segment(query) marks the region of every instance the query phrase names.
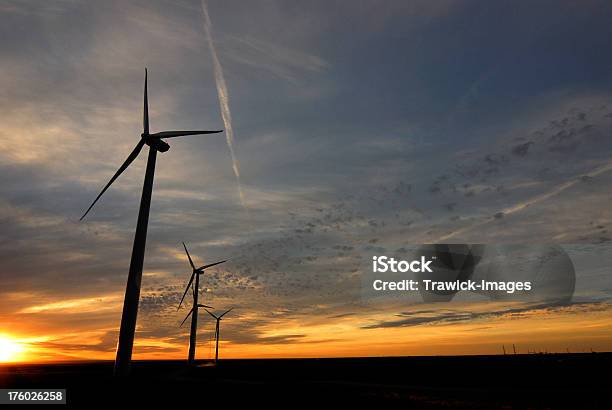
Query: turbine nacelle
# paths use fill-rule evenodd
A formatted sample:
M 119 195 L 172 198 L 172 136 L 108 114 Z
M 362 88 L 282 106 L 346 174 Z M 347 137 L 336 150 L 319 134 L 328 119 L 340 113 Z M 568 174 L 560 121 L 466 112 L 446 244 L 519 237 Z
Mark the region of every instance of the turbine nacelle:
M 233 310 L 233 307 L 218 316 L 207 309 L 205 309 L 207 313 L 215 319 L 216 319 L 217 322 L 221 321 L 223 317 L 224 316 L 228 313 Z
M 141 133 L 141 137 L 145 142 L 145 144 L 155 149 L 159 152 L 164 153 L 162 152 L 167 152 L 170 148 L 169 144 L 168 144 L 164 141 L 158 138 L 156 138 L 148 134 L 143 133 L 142 135 Z

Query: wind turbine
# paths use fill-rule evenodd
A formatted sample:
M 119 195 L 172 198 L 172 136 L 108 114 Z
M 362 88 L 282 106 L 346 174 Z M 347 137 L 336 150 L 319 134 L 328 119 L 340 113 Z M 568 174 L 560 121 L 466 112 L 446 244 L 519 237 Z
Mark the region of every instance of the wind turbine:
M 216 319 L 215 336 L 216 343 L 215 354 L 215 365 L 217 365 L 218 361 L 219 340 L 220 330 L 220 322 L 223 316 L 230 312 L 233 308 L 230 308 L 230 309 L 226 311 L 222 314 L 219 316 L 217 316 L 211 312 L 207 309 L 206 310 L 212 317 Z
M 196 268 L 184 242 L 183 243 L 184 248 L 193 271 L 184 293 L 179 304 L 177 311 L 181 306 L 183 301 L 190 287 L 193 289 L 193 306 L 192 308 L 183 321 L 180 326 L 182 326 L 189 316 L 191 315 L 190 343 L 189 345 L 188 360 L 189 364 L 193 363 L 195 359 L 196 341 L 197 330 L 198 308 L 202 307 L 205 308 L 212 308 L 209 306 L 203 305 L 198 303 L 199 291 L 199 278 L 202 273 L 204 273 L 204 270 L 213 266 L 226 262 L 228 260 L 225 260 L 209 264 Z M 192 284 L 195 277 L 195 283 L 192 288 Z
M 131 258 L 128 278 L 126 288 L 114 371 L 115 375 L 121 376 L 129 373 L 137 316 L 144 258 L 148 223 L 157 152 L 166 152 L 171 147 L 162 139 L 193 135 L 211 134 L 222 132 L 222 130 L 212 131 L 165 131 L 154 133 L 149 133 L 149 121 L 147 87 L 147 70 L 145 67 L 144 101 L 143 114 L 143 130 L 140 140 L 125 161 L 103 189 L 80 219 L 84 218 L 109 187 L 129 166 L 139 154 L 145 144 L 149 146 L 149 151 L 138 217 Z

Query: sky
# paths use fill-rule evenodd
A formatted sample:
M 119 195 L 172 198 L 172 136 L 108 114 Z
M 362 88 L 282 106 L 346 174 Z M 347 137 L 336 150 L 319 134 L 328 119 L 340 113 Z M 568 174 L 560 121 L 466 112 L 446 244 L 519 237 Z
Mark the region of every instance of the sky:
M 501 345 L 514 343 L 523 351 L 610 350 L 612 345 L 610 264 L 612 260 L 610 192 L 606 187 L 612 182 L 612 56 L 608 51 L 612 5 L 603 0 L 514 2 L 488 1 L 207 1 L 209 38 L 202 4 L 199 0 L 153 1 L 0 0 L 0 142 L 0 345 L 15 352 L 0 359 L 34 361 L 113 359 L 146 158 L 142 153 L 80 223 L 79 218 L 138 141 L 142 128 L 142 91 L 145 66 L 148 70 L 151 132 L 178 129 L 218 129 L 232 127 L 234 160 L 224 134 L 169 139 L 170 151 L 158 155 L 134 355 L 136 359 L 181 358 L 187 355 L 188 327 L 178 327 L 188 309 L 175 309 L 191 273 L 181 242 L 186 242 L 197 265 L 230 258 L 203 276 L 204 301 L 220 311 L 234 307 L 221 326 L 221 357 L 311 357 L 501 353 Z M 362 260 L 370 255 L 422 243 L 561 244 L 576 267 L 576 295 L 570 304 L 535 304 L 469 299 L 436 305 L 403 301 L 372 303 L 362 298 Z M 214 322 L 201 315 L 198 358 L 209 357 Z M 231 119 L 219 104 L 219 68 Z

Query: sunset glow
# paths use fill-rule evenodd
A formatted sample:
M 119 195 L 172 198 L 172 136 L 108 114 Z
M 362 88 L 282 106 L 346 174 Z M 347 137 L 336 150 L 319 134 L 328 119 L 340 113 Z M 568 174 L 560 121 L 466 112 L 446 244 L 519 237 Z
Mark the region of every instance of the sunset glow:
M 286 358 L 436 355 L 502 354 L 502 345 L 515 344 L 523 354 L 529 351 L 574 352 L 606 351 L 612 349 L 612 309 L 603 305 L 595 308 L 570 307 L 556 311 L 533 310 L 460 323 L 443 323 L 403 327 L 363 329 L 368 325 L 390 317 L 384 313 L 369 313 L 331 320 L 322 317 L 299 321 L 288 321 L 281 325 L 263 325 L 256 328 L 260 338 L 248 343 L 231 340 L 244 322 L 249 320 L 248 315 L 230 317 L 222 323 L 221 333 L 220 356 L 224 358 Z M 17 338 L 7 335 L 0 336 L 0 362 L 47 362 L 81 360 L 114 360 L 116 336 L 108 337 L 104 331 L 93 330 L 74 333 L 67 327 L 45 334 L 32 328 L 27 338 Z M 134 360 L 181 359 L 186 356 L 188 333 L 184 332 L 172 338 L 150 336 L 146 332 L 139 334 L 134 350 Z M 214 323 L 203 318 L 200 324 L 197 359 L 209 359 L 213 357 L 213 342 L 211 338 Z M 470 305 L 473 312 L 491 307 Z M 582 329 L 580 334 L 575 333 L 578 326 Z M 92 314 L 84 311 L 83 316 Z M 112 328 L 112 320 L 107 325 Z
M 12 362 L 19 361 L 23 359 L 22 355 L 24 351 L 24 347 L 16 340 L 11 338 L 5 335 L 0 335 L 0 363 Z

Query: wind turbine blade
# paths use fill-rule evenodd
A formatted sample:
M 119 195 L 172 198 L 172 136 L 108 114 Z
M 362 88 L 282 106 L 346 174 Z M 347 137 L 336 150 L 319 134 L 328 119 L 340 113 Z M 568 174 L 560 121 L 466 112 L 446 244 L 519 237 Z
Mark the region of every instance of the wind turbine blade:
M 147 68 L 145 68 L 145 75 L 144 96 L 143 117 L 143 133 L 148 135 L 149 131 L 149 120 L 148 107 L 147 76 Z
M 190 310 L 190 311 L 181 323 L 179 327 L 183 327 L 182 326 L 192 313 L 193 313 L 193 309 Z
M 221 261 L 209 264 L 202 266 L 197 269 L 198 271 L 201 270 L 206 269 L 213 266 L 226 262 L 228 260 L 224 260 L 222 261 Z
M 186 246 L 184 242 L 183 241 L 183 245 L 184 247 L 189 260 L 189 262 L 192 268 L 193 269 L 195 270 L 196 269 L 194 264 L 188 251 Z
M 177 310 L 179 310 L 186 295 L 189 290 L 192 283 L 195 275 L 197 273 L 193 272 L 190 279 L 188 284 L 182 297 L 178 307 Z
M 144 139 L 141 139 L 133 150 L 118 170 L 99 194 L 83 215 L 80 219 L 81 221 L 86 216 L 100 198 L 110 186 L 128 167 L 134 160 L 137 157 L 145 143 Z
M 193 131 L 164 131 L 155 133 L 150 135 L 153 138 L 172 138 L 184 136 L 197 135 L 201 135 L 219 133 L 224 131 L 222 130 L 214 130 L 210 131 L 198 130 Z
M 208 308 L 213 309 L 213 307 L 201 304 L 199 304 L 196 306 L 203 308 Z
M 209 316 L 210 314 L 213 318 L 217 319 L 219 318 L 207 309 L 205 309 L 208 314 L 209 312 Z
M 220 314 L 219 319 L 221 319 L 221 318 L 232 310 L 234 309 L 232 308 L 231 308 L 225 312 L 221 315 Z

